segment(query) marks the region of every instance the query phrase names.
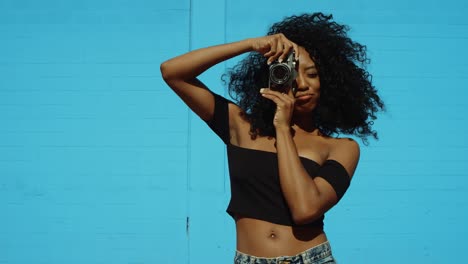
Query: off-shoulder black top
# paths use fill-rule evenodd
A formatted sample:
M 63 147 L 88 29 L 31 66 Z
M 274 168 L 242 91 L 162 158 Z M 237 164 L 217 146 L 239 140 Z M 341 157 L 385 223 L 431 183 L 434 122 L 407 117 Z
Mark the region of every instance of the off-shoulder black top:
M 227 211 L 232 217 L 241 216 L 262 220 L 277 224 L 292 226 L 296 226 L 292 218 L 289 208 L 281 190 L 279 176 L 277 154 L 273 152 L 244 148 L 234 145 L 230 143 L 229 127 L 229 119 L 228 104 L 232 102 L 216 94 L 213 94 L 215 98 L 215 109 L 213 117 L 207 124 L 223 141 L 226 145 L 230 177 L 231 193 L 231 198 Z M 341 164 L 333 160 L 327 160 L 322 166 L 315 161 L 304 157 L 299 157 L 304 167 L 311 177 L 322 177 L 328 181 L 334 188 L 340 200 L 349 185 L 349 177 L 347 172 Z M 306 226 L 312 226 L 323 227 L 323 223 L 324 215 L 322 217 Z

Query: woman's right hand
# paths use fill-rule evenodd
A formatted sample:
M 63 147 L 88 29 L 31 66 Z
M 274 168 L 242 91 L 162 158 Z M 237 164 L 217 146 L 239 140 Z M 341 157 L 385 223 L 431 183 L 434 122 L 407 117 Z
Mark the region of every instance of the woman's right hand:
M 281 33 L 278 34 L 265 36 L 264 37 L 254 38 L 250 39 L 251 43 L 252 49 L 262 54 L 268 58 L 267 63 L 270 64 L 277 60 L 281 62 L 286 59 L 286 58 L 291 51 L 294 51 L 296 59 L 297 60 L 299 56 L 298 51 L 298 45 L 288 39 Z

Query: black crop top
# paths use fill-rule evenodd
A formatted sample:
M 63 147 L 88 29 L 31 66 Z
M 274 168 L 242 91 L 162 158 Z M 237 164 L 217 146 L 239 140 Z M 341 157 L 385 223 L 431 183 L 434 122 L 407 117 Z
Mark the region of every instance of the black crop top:
M 233 217 L 239 215 L 283 225 L 296 226 L 293 220 L 288 206 L 281 189 L 279 179 L 277 153 L 240 147 L 230 143 L 229 126 L 228 100 L 218 95 L 213 93 L 215 100 L 215 109 L 213 117 L 207 124 L 223 141 L 227 147 L 227 151 L 231 188 L 231 199 L 226 211 Z M 303 157 L 299 157 L 304 167 L 311 177 L 316 177 L 319 175 L 330 183 L 334 188 L 337 193 L 338 199 L 342 197 L 349 185 L 349 177 L 347 172 L 341 164 L 333 160 L 328 160 L 321 166 L 316 162 L 310 159 Z M 312 223 L 306 225 L 311 226 L 323 227 L 323 223 L 324 215 Z

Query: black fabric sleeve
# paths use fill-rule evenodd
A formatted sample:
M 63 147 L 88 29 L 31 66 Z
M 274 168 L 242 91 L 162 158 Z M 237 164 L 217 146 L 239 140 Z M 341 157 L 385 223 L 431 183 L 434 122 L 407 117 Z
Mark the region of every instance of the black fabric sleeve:
M 229 144 L 230 140 L 229 129 L 229 115 L 228 104 L 230 101 L 223 97 L 219 95 L 212 92 L 214 99 L 215 103 L 214 112 L 213 116 L 211 120 L 206 122 L 211 129 L 220 137 L 225 144 Z
M 321 167 L 318 173 L 317 177 L 320 177 L 326 180 L 334 189 L 337 195 L 339 201 L 343 196 L 350 184 L 350 177 L 347 172 L 343 165 L 338 162 L 334 160 L 327 160 Z

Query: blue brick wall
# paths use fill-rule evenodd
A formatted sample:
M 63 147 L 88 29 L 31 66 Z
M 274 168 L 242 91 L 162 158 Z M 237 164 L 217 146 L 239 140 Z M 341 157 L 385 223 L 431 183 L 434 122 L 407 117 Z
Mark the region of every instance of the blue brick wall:
M 381 138 L 362 148 L 362 158 L 351 187 L 344 199 L 327 214 L 325 226 L 339 263 L 430 263 L 453 262 L 466 259 L 468 192 L 467 96 L 468 74 L 467 54 L 468 26 L 467 9 L 462 1 L 334 1 L 215 1 L 199 0 L 149 1 L 145 0 L 55 1 L 0 0 L 0 264 L 58 263 L 205 263 L 207 254 L 223 263 L 231 262 L 235 246 L 234 223 L 225 212 L 229 197 L 229 184 L 223 144 L 164 84 L 159 73 L 159 64 L 164 60 L 192 49 L 264 34 L 269 25 L 287 15 L 315 11 L 332 12 L 336 20 L 351 25 L 351 36 L 368 46 L 375 83 L 388 107 L 375 124 Z M 216 93 L 227 94 L 219 76 L 236 62 L 237 58 L 218 65 L 202 75 L 203 81 Z
M 0 5 L 0 76 L 0 213 L 0 263 L 144 263 L 167 262 L 187 255 L 186 219 L 187 181 L 187 108 L 163 86 L 158 70 L 160 62 L 173 54 L 187 51 L 189 40 L 189 3 L 185 1 L 172 1 L 164 4 L 148 1 L 8 1 L 1 0 Z

